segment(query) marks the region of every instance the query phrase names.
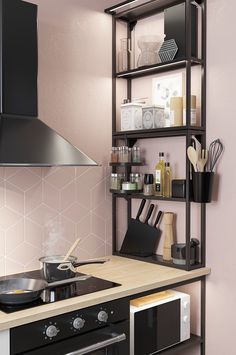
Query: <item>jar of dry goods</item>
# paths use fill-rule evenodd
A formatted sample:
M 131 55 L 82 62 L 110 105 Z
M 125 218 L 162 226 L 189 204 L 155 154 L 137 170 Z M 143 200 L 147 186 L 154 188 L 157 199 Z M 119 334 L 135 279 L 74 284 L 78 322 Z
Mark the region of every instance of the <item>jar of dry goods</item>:
M 139 173 L 135 173 L 135 181 L 137 185 L 137 190 L 142 190 L 143 188 L 142 175 Z
M 111 174 L 110 183 L 110 189 L 113 190 L 121 190 L 122 186 L 122 183 L 124 179 L 122 176 L 124 174 L 113 173 Z
M 123 146 L 120 148 L 119 161 L 119 162 L 124 163 L 129 163 L 131 161 L 130 158 L 130 152 L 129 147 L 125 146 Z
M 112 147 L 111 152 L 111 154 L 110 159 L 111 163 L 117 163 L 119 160 L 118 151 L 118 147 Z
M 135 163 L 141 163 L 141 156 L 140 147 L 136 146 L 135 145 L 132 149 L 132 162 Z

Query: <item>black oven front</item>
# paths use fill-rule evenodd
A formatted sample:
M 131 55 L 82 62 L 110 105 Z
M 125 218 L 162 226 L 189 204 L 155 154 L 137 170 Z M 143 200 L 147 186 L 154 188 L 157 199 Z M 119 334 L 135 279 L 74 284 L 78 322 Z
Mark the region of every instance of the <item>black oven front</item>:
M 80 310 L 64 314 L 48 319 L 42 320 L 17 327 L 12 329 L 10 335 L 10 355 L 16 355 L 24 354 L 31 355 L 82 355 L 86 354 L 95 355 L 129 355 L 129 303 L 125 300 L 121 299 Z

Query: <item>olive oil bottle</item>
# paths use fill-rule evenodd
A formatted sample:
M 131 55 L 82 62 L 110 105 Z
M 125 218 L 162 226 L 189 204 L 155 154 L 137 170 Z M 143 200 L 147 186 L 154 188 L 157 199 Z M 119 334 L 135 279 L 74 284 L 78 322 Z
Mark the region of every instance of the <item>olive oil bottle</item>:
M 167 162 L 165 164 L 164 181 L 164 197 L 168 197 L 168 198 L 172 196 L 171 186 L 172 182 L 172 174 L 170 164 L 171 163 Z
M 160 152 L 159 155 L 159 161 L 156 166 L 155 169 L 155 177 L 154 194 L 157 196 L 163 196 L 164 192 L 164 179 L 165 165 L 164 156 L 164 152 Z

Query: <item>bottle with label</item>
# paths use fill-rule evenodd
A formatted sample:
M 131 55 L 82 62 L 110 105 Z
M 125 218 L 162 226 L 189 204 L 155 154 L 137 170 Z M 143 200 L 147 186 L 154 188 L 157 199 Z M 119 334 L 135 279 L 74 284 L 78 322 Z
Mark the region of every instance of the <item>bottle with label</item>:
M 164 190 L 164 177 L 165 165 L 164 156 L 164 152 L 160 152 L 159 155 L 159 161 L 156 166 L 155 169 L 155 177 L 154 194 L 157 196 L 163 196 Z
M 171 163 L 167 162 L 165 164 L 164 181 L 164 197 L 171 197 L 172 193 L 171 190 L 172 176 L 170 164 Z

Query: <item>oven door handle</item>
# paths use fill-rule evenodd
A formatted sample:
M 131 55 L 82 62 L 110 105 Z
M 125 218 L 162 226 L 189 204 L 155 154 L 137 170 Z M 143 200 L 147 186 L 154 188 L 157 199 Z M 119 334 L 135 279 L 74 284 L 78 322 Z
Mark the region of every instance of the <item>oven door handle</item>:
M 83 348 L 66 354 L 64 355 L 82 355 L 90 353 L 90 352 L 98 350 L 103 348 L 114 344 L 122 341 L 126 340 L 126 335 L 125 333 L 119 334 L 113 333 L 111 337 L 112 338 L 110 338 L 106 340 Z

